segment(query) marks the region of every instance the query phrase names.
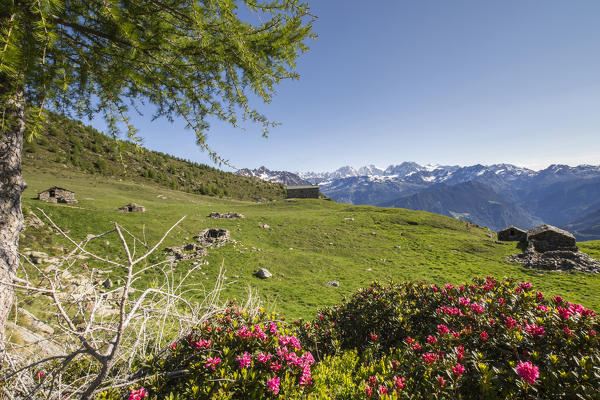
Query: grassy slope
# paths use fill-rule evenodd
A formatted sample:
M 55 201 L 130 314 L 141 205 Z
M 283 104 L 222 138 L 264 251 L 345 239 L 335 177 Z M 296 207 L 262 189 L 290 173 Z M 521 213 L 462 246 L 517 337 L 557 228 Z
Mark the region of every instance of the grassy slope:
M 89 174 L 111 177 L 116 181 L 120 178 L 142 182 L 155 183 L 165 187 L 192 193 L 249 200 L 268 199 L 282 199 L 284 195 L 284 185 L 266 182 L 256 178 L 245 177 L 222 171 L 212 167 L 179 159 L 170 155 L 136 147 L 133 143 L 113 139 L 82 123 L 56 114 L 51 113 L 43 127 L 44 135 L 25 143 L 23 163 L 29 168 L 73 169 L 83 171 Z
M 407 210 L 345 205 L 321 200 L 278 201 L 259 204 L 246 201 L 222 199 L 170 190 L 150 183 L 134 183 L 101 176 L 84 174 L 67 168 L 36 168 L 26 167 L 24 173 L 29 186 L 24 195 L 24 206 L 31 209 L 42 208 L 77 239 L 83 239 L 87 233 L 100 233 L 111 228 L 112 221 L 118 221 L 132 232 L 141 235 L 143 227 L 149 241 L 157 240 L 172 224 L 185 214 L 189 217 L 170 236 L 164 246 L 180 244 L 203 229 L 209 227 L 229 229 L 238 245 L 231 244 L 211 251 L 207 259 L 210 265 L 202 266 L 207 275 L 197 274 L 196 280 L 211 286 L 222 262 L 229 276 L 225 297 L 245 298 L 248 288 L 256 288 L 268 307 L 273 307 L 289 318 L 310 317 L 317 308 L 338 302 L 341 295 L 349 293 L 375 279 L 414 280 L 441 283 L 458 283 L 476 276 L 490 275 L 531 281 L 547 295 L 558 294 L 573 302 L 579 302 L 589 307 L 600 309 L 600 276 L 580 273 L 542 272 L 504 263 L 504 257 L 517 251 L 514 244 L 496 244 L 488 237 L 489 231 L 440 215 Z M 37 192 L 52 185 L 63 186 L 75 191 L 80 203 L 76 206 L 49 204 L 32 199 Z M 39 248 L 41 242 L 51 254 L 52 247 L 62 241 L 55 234 L 42 237 L 30 229 L 23 234 L 22 247 Z M 233 211 L 245 214 L 247 218 L 239 220 L 218 220 L 205 218 L 210 211 Z M 115 208 L 133 201 L 148 207 L 146 213 L 126 214 L 117 212 Z M 594 256 L 600 257 L 600 242 L 586 242 L 580 247 Z M 251 276 L 261 266 L 274 273 L 273 278 L 263 281 Z M 120 256 L 101 242 L 94 247 L 96 251 L 114 257 Z M 340 288 L 325 287 L 329 280 L 339 280 Z M 138 284 L 145 285 L 157 277 L 147 276 Z M 178 263 L 177 269 L 184 272 L 190 263 Z M 273 229 L 262 229 L 259 224 L 268 224 Z M 116 245 L 116 237 L 107 239 Z

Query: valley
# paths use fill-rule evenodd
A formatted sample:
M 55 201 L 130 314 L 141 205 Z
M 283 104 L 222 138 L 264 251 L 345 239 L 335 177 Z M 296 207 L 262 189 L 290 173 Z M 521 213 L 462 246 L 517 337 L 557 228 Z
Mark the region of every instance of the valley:
M 551 165 L 545 169 L 537 171 L 508 164 L 461 166 L 420 165 L 413 162 L 404 162 L 397 165 L 391 165 L 384 169 L 371 165 L 356 169 L 346 166 L 332 172 L 319 173 L 309 172 L 286 175 L 279 171 L 276 175 L 262 166 L 260 173 L 246 169 L 241 173 L 247 176 L 259 176 L 265 180 L 293 185 L 299 179 L 320 185 L 320 190 L 334 200 L 345 203 L 405 208 L 433 212 L 466 220 L 497 231 L 507 226 L 514 225 L 526 229 L 545 223 L 569 229 L 580 240 L 600 239 L 600 227 L 594 217 L 600 210 L 600 166 L 584 165 L 573 167 L 565 165 Z

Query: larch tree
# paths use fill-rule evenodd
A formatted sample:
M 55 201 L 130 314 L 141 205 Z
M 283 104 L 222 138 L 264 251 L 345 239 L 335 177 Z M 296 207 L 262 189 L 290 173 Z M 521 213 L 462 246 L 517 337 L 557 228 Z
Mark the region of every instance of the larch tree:
M 24 226 L 21 208 L 21 195 L 26 186 L 21 170 L 23 140 L 37 135 L 46 109 L 75 114 L 80 117 L 102 115 L 113 135 L 121 125 L 127 126 L 129 137 L 135 139 L 135 130 L 128 121 L 129 112 L 139 104 L 149 103 L 157 107 L 153 117 L 184 118 L 197 137 L 197 141 L 215 160 L 219 157 L 207 147 L 204 135 L 208 128 L 207 117 L 217 118 L 237 126 L 239 121 L 248 120 L 262 125 L 265 134 L 273 123 L 249 104 L 248 96 L 255 96 L 269 103 L 277 86 L 283 79 L 298 79 L 294 64 L 298 56 L 308 49 L 306 41 L 314 36 L 308 5 L 294 0 L 1 0 L 0 5 L 0 329 L 0 358 L 5 350 L 5 326 L 14 298 L 13 282 L 19 263 L 18 251 L 19 235 Z

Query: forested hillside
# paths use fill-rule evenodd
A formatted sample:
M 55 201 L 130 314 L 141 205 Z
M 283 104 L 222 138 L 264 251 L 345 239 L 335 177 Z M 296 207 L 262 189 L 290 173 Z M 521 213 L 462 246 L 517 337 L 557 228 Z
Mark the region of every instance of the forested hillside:
M 263 200 L 284 198 L 284 187 L 280 184 L 266 182 L 256 178 L 240 176 L 232 173 L 222 171 L 206 165 L 180 159 L 171 155 L 145 149 L 131 142 L 114 139 L 81 122 L 56 114 L 50 114 L 42 128 L 43 135 L 26 142 L 24 146 L 24 168 L 62 165 L 65 167 L 78 169 L 90 174 L 97 174 L 131 180 L 145 180 L 154 182 L 168 188 L 193 193 L 246 200 Z

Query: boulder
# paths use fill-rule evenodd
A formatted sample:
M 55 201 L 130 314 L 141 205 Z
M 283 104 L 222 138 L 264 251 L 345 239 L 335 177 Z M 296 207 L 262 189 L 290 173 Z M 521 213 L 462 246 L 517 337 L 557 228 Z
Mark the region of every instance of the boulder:
M 268 270 L 264 268 L 260 268 L 254 275 L 257 277 L 261 279 L 266 279 L 272 277 L 272 275 Z
M 31 313 L 23 308 L 19 308 L 20 320 L 21 324 L 28 328 L 30 330 L 35 333 L 40 333 L 53 334 L 54 330 L 51 326 L 37 318 Z
M 65 350 L 60 347 L 54 342 L 42 335 L 9 321 L 6 325 L 7 337 L 9 343 L 7 343 L 7 348 L 10 349 L 12 344 L 16 345 L 15 351 L 27 355 L 32 353 L 42 357 L 46 357 L 64 354 Z

